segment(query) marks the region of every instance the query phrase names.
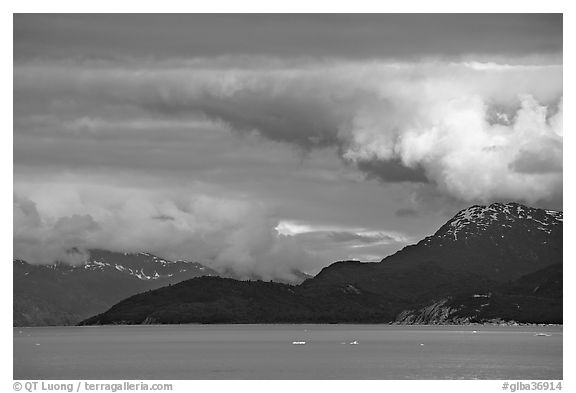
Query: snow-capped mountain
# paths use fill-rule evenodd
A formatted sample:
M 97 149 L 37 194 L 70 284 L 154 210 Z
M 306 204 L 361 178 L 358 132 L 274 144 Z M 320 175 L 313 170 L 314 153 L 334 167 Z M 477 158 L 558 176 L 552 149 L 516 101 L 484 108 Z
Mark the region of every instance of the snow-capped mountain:
M 74 324 L 86 317 L 105 310 L 119 300 L 138 293 L 174 284 L 189 279 L 202 276 L 212 276 L 235 277 L 233 272 L 218 272 L 197 262 L 181 260 L 171 261 L 146 252 L 132 253 L 122 253 L 103 250 L 90 250 L 88 261 L 84 264 L 71 266 L 63 263 L 56 263 L 45 265 L 33 265 L 21 260 L 13 260 L 14 298 L 14 326 L 35 325 L 63 325 Z M 296 284 L 310 277 L 300 272 L 294 272 L 295 280 L 284 283 Z M 263 278 L 255 276 L 241 278 L 245 280 L 258 280 Z
M 441 228 L 434 236 L 436 238 L 456 240 L 488 235 L 494 238 L 499 236 L 504 239 L 507 232 L 511 229 L 534 233 L 543 232 L 549 235 L 556 230 L 562 230 L 563 212 L 531 208 L 515 203 L 504 204 L 500 203 L 495 203 L 488 206 L 475 205 L 459 212 Z
M 208 275 L 206 276 L 219 275 L 216 271 L 196 262 L 180 260 L 174 261 L 167 260 L 148 253 L 117 253 L 101 250 L 91 250 L 89 262 L 79 267 L 87 270 L 94 271 L 107 271 L 114 270 L 120 273 L 130 275 L 141 280 L 152 280 L 165 279 L 177 276 L 199 276 Z M 78 268 L 78 267 L 68 267 L 71 269 Z
M 14 295 L 14 308 L 13 313 L 14 325 L 59 325 L 73 324 L 93 313 L 104 311 L 114 303 L 126 297 L 145 291 L 177 283 L 184 280 L 201 276 L 217 276 L 217 272 L 197 262 L 166 260 L 148 253 L 120 253 L 101 250 L 91 250 L 87 263 L 73 266 L 61 263 L 45 265 L 33 265 L 21 260 L 14 260 L 13 265 Z
M 562 260 L 563 212 L 533 208 L 516 203 L 494 203 L 488 206 L 475 205 L 460 211 L 437 231 L 434 235 L 427 237 L 414 246 L 410 246 L 400 251 L 398 257 L 416 259 L 427 258 L 439 261 L 442 265 L 451 269 L 462 269 L 468 272 L 488 276 L 492 279 L 501 281 L 513 279 Z M 388 262 L 394 256 L 384 259 Z M 417 258 L 414 253 L 421 254 Z
M 108 311 L 85 320 L 82 324 L 147 323 L 204 323 L 353 322 L 376 323 L 390 322 L 413 323 L 456 323 L 512 321 L 536 323 L 562 323 L 562 241 L 563 219 L 562 212 L 531 208 L 514 203 L 473 206 L 459 212 L 434 234 L 376 263 L 364 263 L 357 261 L 342 261 L 331 264 L 314 277 L 297 286 L 288 286 L 276 283 L 246 282 L 215 277 L 201 277 L 123 300 Z

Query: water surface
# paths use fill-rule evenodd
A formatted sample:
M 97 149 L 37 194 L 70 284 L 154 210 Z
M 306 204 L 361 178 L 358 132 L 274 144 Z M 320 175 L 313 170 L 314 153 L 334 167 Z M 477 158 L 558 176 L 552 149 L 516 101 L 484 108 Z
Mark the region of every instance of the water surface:
M 493 326 L 400 326 L 378 325 L 171 325 L 155 326 L 128 326 L 14 328 L 14 366 L 13 375 L 15 379 L 512 379 L 562 379 L 562 326 L 499 327 Z M 293 345 L 295 341 L 306 342 L 306 345 Z

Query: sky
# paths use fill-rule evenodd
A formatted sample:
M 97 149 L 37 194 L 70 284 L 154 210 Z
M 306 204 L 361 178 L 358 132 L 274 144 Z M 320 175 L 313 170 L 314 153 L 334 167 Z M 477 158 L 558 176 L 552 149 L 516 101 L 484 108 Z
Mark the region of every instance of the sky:
M 562 16 L 557 14 L 444 14 L 220 15 L 198 14 L 46 15 L 20 14 L 14 15 L 14 256 L 33 263 L 84 262 L 88 249 L 99 248 L 122 252 L 150 252 L 166 258 L 194 260 L 218 269 L 267 278 L 289 277 L 295 269 L 313 274 L 336 260 L 376 261 L 433 233 L 459 210 L 471 205 L 513 201 L 549 209 L 562 210 L 563 162 Z

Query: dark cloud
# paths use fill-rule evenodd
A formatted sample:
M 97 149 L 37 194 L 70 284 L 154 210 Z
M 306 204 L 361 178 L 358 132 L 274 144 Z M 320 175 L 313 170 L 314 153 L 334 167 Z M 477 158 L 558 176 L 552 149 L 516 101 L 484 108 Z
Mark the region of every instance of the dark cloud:
M 127 56 L 148 58 L 226 56 L 232 55 L 251 56 L 255 55 L 295 57 L 407 58 L 459 56 L 465 54 L 531 55 L 541 53 L 562 53 L 562 14 L 241 14 L 83 14 L 16 14 L 14 18 L 14 55 L 17 60 L 36 57 L 98 58 L 102 59 L 119 58 Z
M 549 149 L 543 149 L 539 151 L 521 151 L 516 159 L 510 164 L 510 168 L 518 173 L 529 174 L 552 174 L 557 173 L 562 174 L 563 170 L 562 159 L 562 146 L 554 142 L 555 148 Z
M 87 254 L 83 251 L 90 238 L 100 227 L 93 217 L 87 214 L 72 214 L 59 217 L 51 223 L 49 218 L 43 217 L 39 211 L 35 202 L 24 196 L 15 194 L 13 215 L 14 229 L 13 239 L 14 257 L 35 263 L 51 263 L 58 261 L 73 263 L 79 263 L 84 262 Z
M 306 150 L 315 147 L 325 147 L 337 144 L 336 135 L 342 115 L 338 113 L 339 106 L 331 102 L 323 102 L 319 100 L 303 100 L 300 94 L 288 91 L 278 96 L 271 96 L 261 91 L 246 89 L 228 96 L 216 96 L 207 92 L 197 97 L 157 97 L 144 105 L 147 109 L 167 115 L 196 113 L 204 115 L 211 119 L 222 121 L 227 123 L 235 130 L 249 133 L 255 130 L 263 136 L 275 141 L 292 143 Z
M 173 221 L 176 219 L 172 216 L 168 215 L 159 215 L 151 217 L 153 220 L 168 221 Z
M 548 209 L 562 211 L 563 209 L 563 186 L 561 186 L 548 198 L 544 199 L 534 202 L 533 206 L 544 209 Z
M 418 216 L 418 212 L 416 210 L 408 208 L 402 208 L 397 210 L 396 209 L 395 215 L 399 217 L 416 217 Z
M 82 232 L 87 231 L 87 232 L 94 231 L 100 229 L 100 228 L 96 221 L 89 215 L 79 215 L 75 214 L 73 215 L 59 218 L 54 225 L 55 230 L 67 235 L 73 236 Z
M 41 225 L 41 220 L 36 205 L 33 201 L 23 196 L 15 194 L 13 197 L 13 205 L 14 219 L 24 219 L 30 227 Z
M 366 174 L 369 179 L 376 179 L 383 182 L 410 182 L 425 183 L 429 182 L 423 169 L 419 167 L 415 168 L 411 168 L 404 165 L 395 159 L 389 160 L 375 160 L 377 159 L 369 161 L 360 161 L 356 163 L 357 167 Z

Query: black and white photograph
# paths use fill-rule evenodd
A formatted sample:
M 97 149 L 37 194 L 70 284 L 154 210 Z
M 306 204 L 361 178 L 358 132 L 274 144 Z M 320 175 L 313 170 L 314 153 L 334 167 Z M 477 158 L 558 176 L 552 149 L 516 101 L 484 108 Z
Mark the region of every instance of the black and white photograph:
M 142 381 L 303 380 L 497 380 L 492 391 L 563 390 L 563 56 L 563 13 L 329 13 L 197 13 L 139 13 L 136 7 L 132 13 L 13 13 L 12 160 L 12 374 L 14 391 L 66 391 L 57 381 L 93 381 L 96 390 L 107 390 L 98 381 L 138 381 L 135 390 L 146 390 Z M 77 383 L 72 391 L 91 391 L 88 382 Z M 156 390 L 173 390 L 166 384 L 156 384 Z

